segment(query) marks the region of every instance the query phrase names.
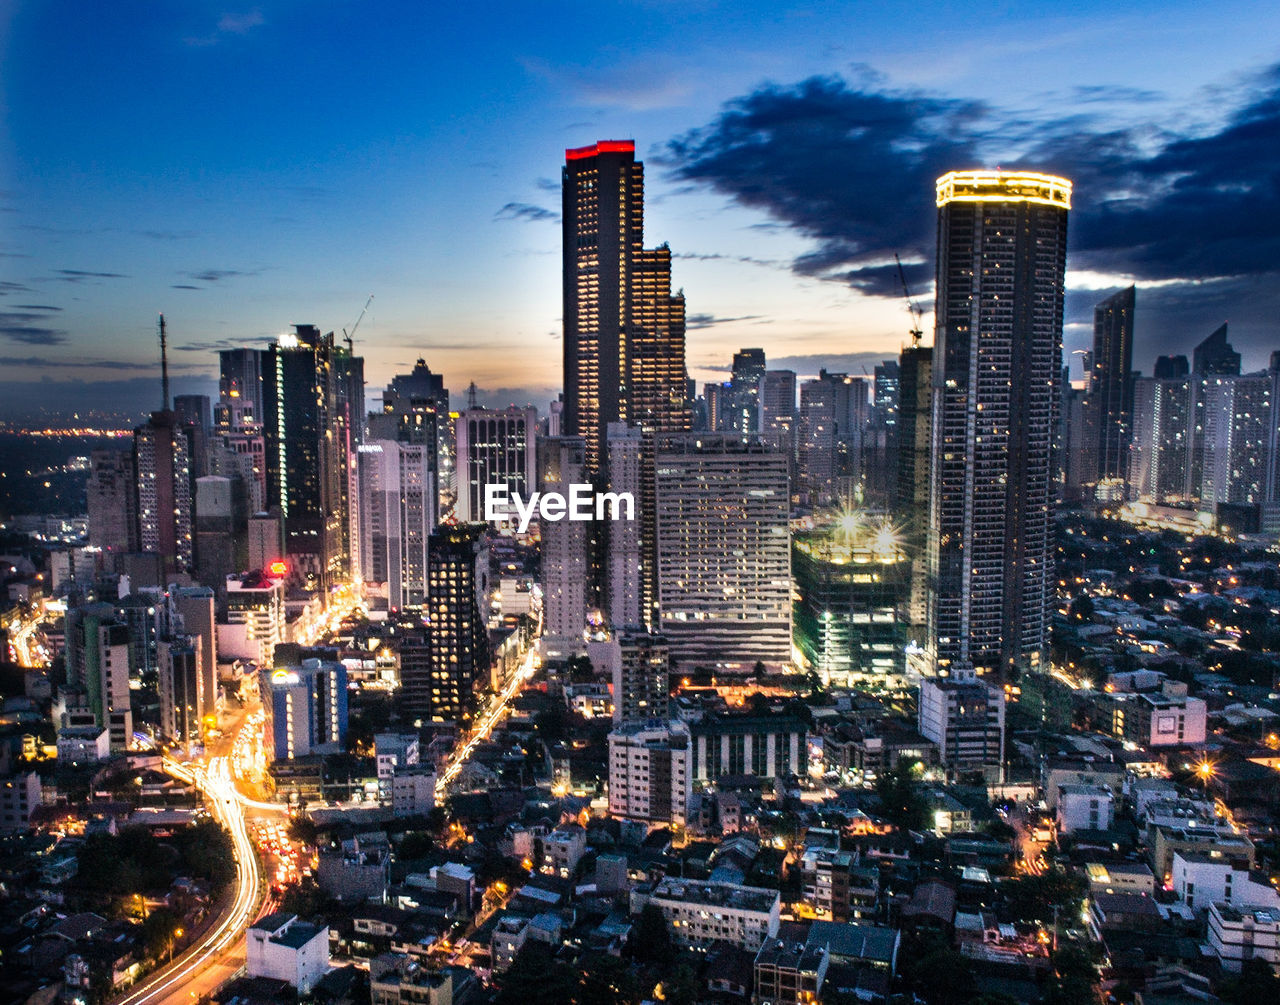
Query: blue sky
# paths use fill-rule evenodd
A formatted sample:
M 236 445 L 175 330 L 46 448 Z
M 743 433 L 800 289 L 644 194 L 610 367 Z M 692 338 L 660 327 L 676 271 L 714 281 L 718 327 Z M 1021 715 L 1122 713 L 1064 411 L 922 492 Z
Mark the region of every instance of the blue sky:
M 699 380 L 713 377 L 740 345 L 764 346 L 772 360 L 812 373 L 825 360 L 854 367 L 898 351 L 908 318 L 884 263 L 901 250 L 924 305 L 930 306 L 931 175 L 937 165 L 1042 164 L 1076 177 L 1067 350 L 1085 345 L 1089 304 L 1129 277 L 1140 283 L 1136 364 L 1147 372 L 1156 351 L 1184 351 L 1224 319 L 1248 366 L 1261 366 L 1276 337 L 1280 135 L 1280 10 L 1262 3 L 1060 4 L 1030 16 L 1018 4 L 670 2 L 458 5 L 324 0 L 237 5 L 197 2 L 17 3 L 0 8 L 0 386 L 15 395 L 36 384 L 85 394 L 149 378 L 155 363 L 154 315 L 167 313 L 176 372 L 186 379 L 216 374 L 215 348 L 264 341 L 294 322 L 350 327 L 369 293 L 376 295 L 357 337 L 374 389 L 421 354 L 458 394 L 474 379 L 492 399 L 542 402 L 560 385 L 558 177 L 564 148 L 603 138 L 634 138 L 647 166 L 647 243 L 670 242 L 691 318 L 688 365 Z

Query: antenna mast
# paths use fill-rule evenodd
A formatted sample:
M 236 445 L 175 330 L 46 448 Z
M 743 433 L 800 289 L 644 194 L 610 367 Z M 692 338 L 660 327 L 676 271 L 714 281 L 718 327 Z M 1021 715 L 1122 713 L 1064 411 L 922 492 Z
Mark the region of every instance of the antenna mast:
M 158 328 L 161 352 L 162 380 L 162 387 L 163 401 L 162 410 L 168 411 L 170 407 L 170 392 L 167 362 L 167 349 L 166 324 L 163 312 L 159 315 Z

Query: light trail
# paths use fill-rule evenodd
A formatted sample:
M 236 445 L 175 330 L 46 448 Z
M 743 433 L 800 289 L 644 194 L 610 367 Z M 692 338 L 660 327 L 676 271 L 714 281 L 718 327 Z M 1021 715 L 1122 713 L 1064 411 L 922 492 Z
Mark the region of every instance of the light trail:
M 535 655 L 532 648 L 505 689 L 500 694 L 499 699 L 486 714 L 465 744 L 455 752 L 448 765 L 436 784 L 436 799 L 443 798 L 448 784 L 456 778 L 473 752 L 489 735 L 506 712 L 508 704 L 534 672 Z
M 144 983 L 116 1001 L 116 1005 L 138 1005 L 159 1000 L 187 984 L 216 963 L 219 957 L 245 936 L 259 904 L 261 889 L 256 855 L 248 833 L 245 817 L 230 774 L 228 757 L 214 757 L 205 769 L 197 770 L 166 758 L 164 766 L 174 776 L 198 785 L 209 800 L 215 816 L 231 833 L 236 870 L 236 887 L 231 906 L 221 921 L 210 929 L 173 964 L 154 974 Z

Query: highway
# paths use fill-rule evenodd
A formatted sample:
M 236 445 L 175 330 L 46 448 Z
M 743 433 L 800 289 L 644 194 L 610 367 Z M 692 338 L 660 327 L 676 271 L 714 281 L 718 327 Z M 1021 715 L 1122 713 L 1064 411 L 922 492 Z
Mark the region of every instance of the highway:
M 242 806 L 231 777 L 228 756 L 219 756 L 211 759 L 207 766 L 182 764 L 166 759 L 165 768 L 172 774 L 201 788 L 214 815 L 231 833 L 236 866 L 235 885 L 230 904 L 221 917 L 171 964 L 156 971 L 115 1001 L 115 1005 L 188 1005 L 205 998 L 236 973 L 243 964 L 246 933 L 259 908 L 262 891 L 256 854 L 250 839 Z

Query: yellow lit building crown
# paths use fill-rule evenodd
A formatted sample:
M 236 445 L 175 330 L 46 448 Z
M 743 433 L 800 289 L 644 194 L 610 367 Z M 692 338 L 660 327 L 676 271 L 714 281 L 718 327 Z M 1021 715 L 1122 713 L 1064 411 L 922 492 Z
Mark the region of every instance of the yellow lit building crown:
M 1072 182 L 1064 178 L 1035 172 L 980 170 L 976 171 L 951 171 L 939 178 L 936 183 L 937 205 L 941 207 L 951 202 L 1025 202 L 1071 209 Z

